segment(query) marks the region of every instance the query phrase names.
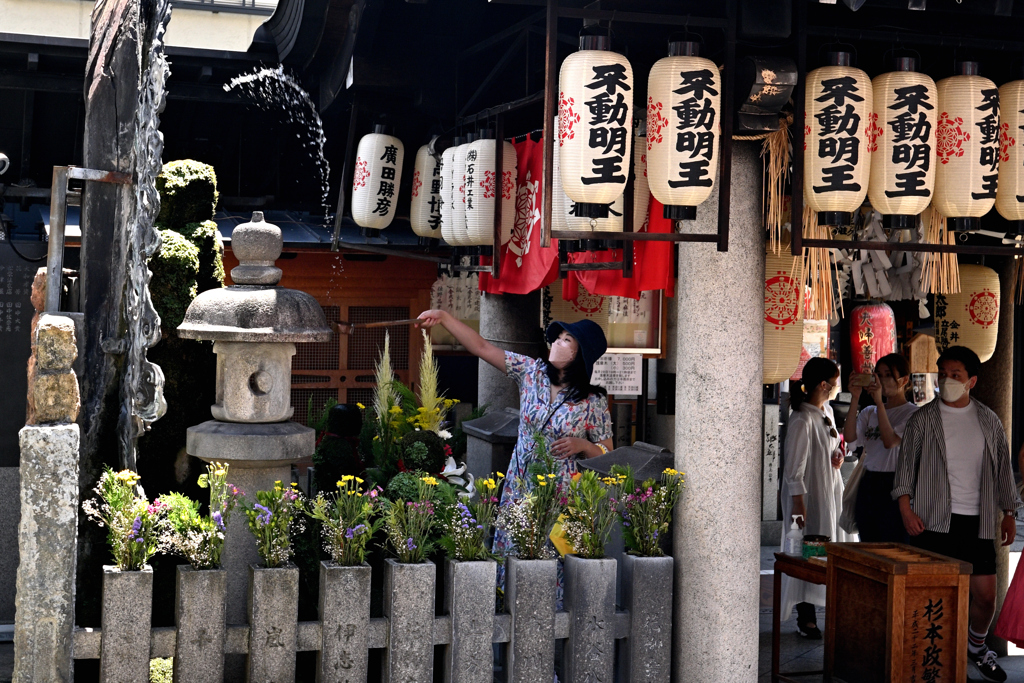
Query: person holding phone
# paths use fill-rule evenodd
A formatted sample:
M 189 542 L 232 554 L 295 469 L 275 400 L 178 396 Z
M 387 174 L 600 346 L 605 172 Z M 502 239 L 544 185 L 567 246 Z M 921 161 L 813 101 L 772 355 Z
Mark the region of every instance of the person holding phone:
M 839 394 L 839 370 L 835 363 L 825 358 L 811 358 L 804 367 L 801 381 L 790 383 L 790 404 L 793 410 L 789 418 L 784 449 L 784 473 L 781 493 L 785 533 L 794 517 L 805 534 L 826 537 L 835 542 L 856 541 L 856 535 L 849 535 L 837 525 L 842 511 L 843 481 L 839 470 L 845 459 L 830 402 Z M 821 632 L 816 624 L 815 605 L 825 606 L 825 586 L 809 584 L 783 575 L 781 602 L 783 615 L 788 615 L 795 605 L 797 612 L 797 625 L 800 635 L 812 639 L 821 639 Z
M 906 399 L 910 379 L 909 364 L 903 356 L 894 353 L 885 356 L 878 361 L 870 383 L 865 387 L 851 377 L 850 388 L 852 396 L 851 406 L 844 428 L 844 437 L 849 448 L 863 447 L 860 466 L 864 468 L 856 493 L 855 519 L 861 542 L 907 542 L 909 538 L 904 527 L 898 503 L 891 498 L 901 441 L 907 422 L 918 407 Z M 873 404 L 858 412 L 859 400 L 865 388 Z

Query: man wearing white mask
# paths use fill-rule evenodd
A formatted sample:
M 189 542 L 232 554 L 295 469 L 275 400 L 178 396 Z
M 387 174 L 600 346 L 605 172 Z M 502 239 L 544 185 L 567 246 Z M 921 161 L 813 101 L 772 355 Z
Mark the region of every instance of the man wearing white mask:
M 899 504 L 901 516 L 912 543 L 921 548 L 973 564 L 969 593 L 971 598 L 968 640 L 968 678 L 1003 683 L 1007 675 L 996 662 L 996 654 L 984 644 L 994 614 L 996 582 L 995 538 L 1005 546 L 1013 542 L 1016 530 L 1014 512 L 1020 504 L 1013 478 L 1008 444 L 1002 424 L 993 411 L 969 396 L 977 381 L 981 363 L 977 355 L 967 347 L 949 347 L 938 359 L 940 397 L 911 416 L 903 436 L 892 496 Z

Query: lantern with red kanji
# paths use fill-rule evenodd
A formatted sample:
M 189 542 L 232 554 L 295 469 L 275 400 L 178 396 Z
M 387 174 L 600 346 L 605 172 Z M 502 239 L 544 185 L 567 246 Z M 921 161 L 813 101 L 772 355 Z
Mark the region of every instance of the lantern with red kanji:
M 995 206 L 1000 215 L 1007 220 L 1015 223 L 1013 232 L 1017 234 L 1024 233 L 1024 142 L 1021 138 L 1024 127 L 1024 79 L 1002 85 L 999 89 L 1000 115 L 1001 122 L 999 138 L 1000 150 L 998 187 Z
M 868 304 L 855 307 L 850 316 L 850 339 L 852 358 L 852 373 L 872 374 L 879 359 L 895 352 L 897 347 L 895 317 L 892 309 L 887 304 Z
M 467 245 L 492 245 L 493 239 L 496 193 L 501 192 L 501 244 L 507 242 L 511 236 L 515 214 L 515 185 L 517 158 L 514 146 L 508 142 L 503 142 L 502 177 L 500 184 L 496 182 L 496 144 L 493 131 L 485 130 L 480 139 L 472 143 L 467 153 L 465 191 L 466 207 Z
M 352 216 L 356 224 L 364 228 L 379 230 L 388 227 L 394 218 L 399 189 L 405 147 L 397 137 L 383 134 L 384 126 L 376 125 L 374 133 L 366 135 L 359 142 L 353 178 L 352 195 Z
M 992 268 L 971 264 L 960 264 L 959 269 L 961 292 L 954 294 L 936 294 L 934 312 L 936 331 L 936 344 L 940 352 L 951 346 L 965 346 L 974 351 L 982 362 L 989 360 L 994 353 L 998 335 L 1000 304 L 1000 284 L 998 275 Z
M 454 177 L 455 155 L 458 149 L 464 142 L 463 137 L 455 136 L 453 140 L 453 144 L 442 153 L 441 166 L 441 189 L 440 193 L 441 205 L 441 230 L 444 241 L 451 246 L 457 246 L 453 232 L 454 222 L 454 192 L 455 188 Z
M 441 162 L 431 154 L 429 145 L 424 145 L 418 150 L 415 160 L 411 198 L 410 215 L 410 224 L 414 233 L 423 238 L 441 238 Z

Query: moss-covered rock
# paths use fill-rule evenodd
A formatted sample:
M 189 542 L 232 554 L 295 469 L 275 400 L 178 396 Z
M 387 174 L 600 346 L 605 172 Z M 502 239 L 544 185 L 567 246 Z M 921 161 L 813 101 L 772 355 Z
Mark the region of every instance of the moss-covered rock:
M 200 222 L 188 223 L 180 230 L 181 234 L 195 245 L 199 250 L 199 268 L 197 278 L 197 294 L 210 289 L 224 287 L 225 273 L 223 262 L 223 242 L 216 223 L 210 220 Z
M 161 198 L 161 209 L 156 221 L 158 227 L 181 230 L 186 224 L 205 221 L 212 218 L 218 199 L 216 175 L 212 166 L 193 160 L 179 160 L 166 163 L 155 182 Z
M 197 278 L 199 271 L 199 248 L 179 233 L 172 230 L 161 230 L 162 244 L 160 251 L 150 260 L 149 267 L 153 274 L 150 284 L 150 291 L 154 305 L 161 319 L 161 326 L 165 332 L 172 332 L 180 325 L 188 307 L 197 294 Z

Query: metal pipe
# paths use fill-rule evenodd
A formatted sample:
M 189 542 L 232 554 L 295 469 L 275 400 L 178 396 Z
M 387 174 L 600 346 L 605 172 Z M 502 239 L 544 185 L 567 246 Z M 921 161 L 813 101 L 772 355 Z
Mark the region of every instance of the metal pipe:
M 552 231 L 550 236 L 556 239 L 573 240 L 603 240 L 610 239 L 614 234 L 614 239 L 626 241 L 650 241 L 681 242 L 717 242 L 719 238 L 718 233 L 701 233 L 691 234 L 669 233 L 612 233 L 604 231 L 563 231 Z
M 60 310 L 60 298 L 62 286 L 63 249 L 65 240 L 66 198 L 69 170 L 67 166 L 56 166 L 53 168 L 51 188 L 50 224 L 47 258 L 46 291 L 44 312 L 55 313 Z
M 556 107 L 557 77 L 556 71 L 557 53 L 557 32 L 558 10 L 557 0 L 547 0 L 545 46 L 545 78 L 543 140 L 544 149 L 543 154 L 542 214 L 541 229 L 541 248 L 550 247 L 552 235 L 552 211 L 554 132 L 553 119 L 557 111 Z
M 503 147 L 504 143 L 503 134 L 503 116 L 498 115 L 495 120 L 495 185 L 494 222 L 492 240 L 492 254 L 491 275 L 497 279 L 500 275 L 500 252 L 502 240 L 502 213 L 503 191 Z M 513 201 L 515 201 L 515 192 L 513 188 Z

